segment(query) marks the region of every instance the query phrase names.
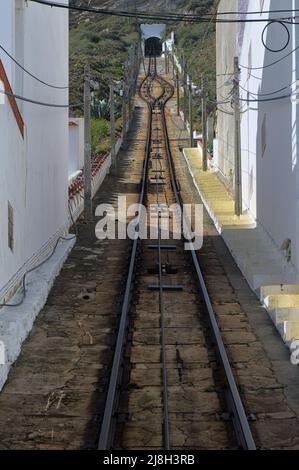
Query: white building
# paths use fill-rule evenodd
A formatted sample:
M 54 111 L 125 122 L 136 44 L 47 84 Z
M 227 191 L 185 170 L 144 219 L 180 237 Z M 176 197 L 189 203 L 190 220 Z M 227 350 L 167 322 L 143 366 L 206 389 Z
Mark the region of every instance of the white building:
M 146 45 L 151 44 L 154 40 L 155 47 L 161 48 L 161 52 L 165 50 L 165 44 L 163 44 L 163 36 L 167 27 L 163 24 L 142 24 L 140 28 L 141 28 L 142 49 L 143 53 L 144 54 L 145 54 L 148 46 Z M 156 43 L 160 43 L 160 47 L 158 44 Z
M 69 148 L 68 171 L 69 182 L 80 172 L 84 166 L 84 118 L 69 118 Z
M 68 225 L 68 107 L 58 108 L 42 106 L 23 101 L 0 93 L 0 241 L 0 303 L 7 301 L 20 283 L 24 273 L 50 252 L 58 237 L 66 232 Z M 0 45 L 14 58 L 32 74 L 47 83 L 59 87 L 68 87 L 68 10 L 51 8 L 25 0 L 0 0 Z M 41 102 L 63 105 L 68 105 L 68 88 L 50 88 L 26 73 L 0 48 L 0 90 L 15 94 Z M 67 4 L 68 0 L 60 0 Z
M 290 16 L 290 13 L 269 13 L 269 11 L 285 9 L 299 9 L 299 0 L 221 0 L 219 6 L 218 14 L 224 11 L 240 12 L 236 18 L 256 20 L 265 19 L 269 22 L 226 23 L 217 25 L 217 100 L 222 111 L 218 111 L 215 160 L 229 187 L 233 190 L 235 165 L 234 160 L 234 119 L 232 115 L 231 96 L 234 65 L 234 56 L 238 56 L 240 65 L 241 125 L 242 192 L 243 210 L 251 214 L 278 252 L 283 252 L 292 267 L 299 273 L 299 159 L 298 139 L 299 135 L 298 110 L 296 95 L 291 99 L 290 95 L 295 93 L 296 81 L 299 77 L 299 49 L 295 50 L 299 45 L 299 27 L 295 25 L 285 25 L 271 20 L 285 16 Z M 252 15 L 241 14 L 249 11 L 259 13 Z M 284 96 L 283 99 L 267 101 Z

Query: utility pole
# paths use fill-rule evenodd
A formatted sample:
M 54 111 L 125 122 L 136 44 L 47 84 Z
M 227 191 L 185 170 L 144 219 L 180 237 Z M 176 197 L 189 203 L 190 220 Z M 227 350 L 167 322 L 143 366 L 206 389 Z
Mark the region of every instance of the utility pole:
M 91 104 L 90 81 L 90 66 L 86 65 L 84 69 L 84 217 L 86 222 L 90 222 L 93 220 L 92 205 L 91 182 L 92 178 L 91 171 L 91 131 L 90 127 L 91 113 Z
M 116 164 L 115 140 L 115 112 L 114 91 L 114 86 L 113 79 L 111 76 L 110 81 L 110 127 L 111 147 L 111 156 L 112 170 L 116 170 L 117 165 Z
M 128 0 L 123 0 L 123 9 L 124 11 L 128 11 Z M 129 18 L 125 18 L 127 19 L 124 21 L 129 22 Z
M 138 23 L 137 8 L 137 2 L 138 1 L 134 0 L 134 6 L 135 20 L 135 24 L 137 28 Z
M 187 114 L 188 105 L 187 100 L 187 67 L 184 50 L 183 53 L 183 78 L 184 96 L 184 123 L 186 128 Z
M 241 156 L 241 143 L 240 120 L 240 93 L 239 89 L 240 73 L 239 62 L 238 57 L 234 57 L 234 110 L 235 132 L 235 148 L 234 146 L 235 153 L 234 157 L 235 167 L 235 215 L 239 217 L 242 215 L 242 179 Z
M 172 66 L 173 76 L 173 80 L 175 80 L 175 63 L 174 52 L 172 48 Z
M 135 96 L 136 92 L 137 81 L 139 68 L 140 67 L 139 54 L 139 48 L 137 44 L 134 47 L 134 51 L 133 70 L 133 97 Z
M 180 83 L 178 69 L 177 67 L 176 75 L 176 79 L 177 95 L 177 115 L 180 116 Z
M 164 51 L 165 57 L 165 76 L 167 73 L 167 46 L 165 42 L 165 53 Z
M 201 76 L 202 99 L 202 153 L 203 171 L 207 171 L 208 167 L 207 148 L 207 95 L 205 87 L 205 77 L 203 72 Z
M 124 143 L 126 137 L 127 125 L 127 62 L 125 65 L 123 82 L 122 99 L 122 121 L 123 127 L 122 131 L 123 143 Z
M 128 94 L 128 118 L 129 124 L 131 121 L 131 103 L 132 85 L 132 47 L 131 45 L 130 52 L 129 62 L 128 71 L 128 82 L 127 86 Z
M 134 86 L 134 74 L 135 76 L 134 69 L 135 53 L 135 49 L 133 45 L 132 45 L 130 49 L 129 71 L 128 77 L 129 81 L 128 86 L 128 96 L 129 116 L 129 123 L 131 122 L 132 116 L 132 98 Z
M 189 116 L 190 134 L 190 148 L 193 148 L 194 146 L 193 126 L 193 98 L 192 81 L 190 77 L 189 78 Z

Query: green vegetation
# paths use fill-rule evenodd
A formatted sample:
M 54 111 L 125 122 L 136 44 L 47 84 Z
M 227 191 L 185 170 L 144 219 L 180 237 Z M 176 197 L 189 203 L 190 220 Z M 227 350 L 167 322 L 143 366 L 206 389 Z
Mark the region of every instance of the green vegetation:
M 70 102 L 79 105 L 73 109 L 73 114 L 79 116 L 83 114 L 83 84 L 84 66 L 88 63 L 91 67 L 91 78 L 99 83 L 99 91 L 95 93 L 99 98 L 108 101 L 109 97 L 109 84 L 112 76 L 114 80 L 120 80 L 122 77 L 122 66 L 128 58 L 129 50 L 130 45 L 137 43 L 139 36 L 135 24 L 121 18 L 105 16 L 97 16 L 87 13 L 72 12 L 70 15 Z
M 189 72 L 196 86 L 201 86 L 201 73 L 205 73 L 206 87 L 210 98 L 215 100 L 216 94 L 216 32 L 215 23 L 211 23 L 195 24 L 178 24 L 175 29 L 176 44 L 180 58 L 183 50 L 184 50 L 188 66 Z M 215 14 L 218 0 L 203 0 L 199 1 L 189 0 L 178 0 L 178 3 L 184 11 L 190 13 L 209 12 Z M 194 125 L 200 132 L 201 128 L 200 97 L 194 97 L 195 108 Z
M 94 98 L 108 102 L 109 96 L 109 84 L 112 76 L 114 80 L 122 80 L 123 70 L 123 65 L 128 58 L 130 45 L 137 43 L 139 38 L 138 28 L 134 20 L 76 12 L 70 12 L 70 102 L 79 104 L 71 110 L 74 116 L 83 116 L 83 73 L 85 64 L 89 63 L 92 71 L 92 79 L 99 83 L 99 90 Z M 168 25 L 168 31 L 174 31 L 179 57 L 184 49 L 190 74 L 196 85 L 200 85 L 200 78 L 201 72 L 205 72 L 209 96 L 215 98 L 215 27 L 214 23 L 196 24 L 187 24 L 179 23 Z M 92 153 L 110 150 L 109 123 L 108 116 L 98 121 L 95 108 L 92 114 Z M 176 11 L 183 12 L 215 12 L 218 0 L 172 0 L 176 5 Z M 194 122 L 198 131 L 201 127 L 200 106 L 200 98 L 195 96 L 195 117 Z M 120 133 L 121 127 L 121 98 L 116 98 L 117 128 Z M 161 1 L 151 0 L 150 11 L 161 9 Z M 106 2 L 102 0 L 93 0 L 93 6 L 105 7 Z M 116 1 L 115 6 L 123 6 L 123 2 Z M 138 1 L 138 8 L 142 10 L 142 2 Z M 144 0 L 144 8 L 149 6 L 148 2 Z
M 111 148 L 110 141 L 110 125 L 108 120 L 102 119 L 91 119 L 91 147 L 92 155 L 109 152 Z M 118 118 L 116 122 L 116 135 L 120 137 L 122 125 L 121 118 Z

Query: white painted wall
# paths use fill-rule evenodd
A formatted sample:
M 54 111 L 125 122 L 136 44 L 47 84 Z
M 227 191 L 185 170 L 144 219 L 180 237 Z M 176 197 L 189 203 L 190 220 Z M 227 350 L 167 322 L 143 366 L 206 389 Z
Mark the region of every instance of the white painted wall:
M 242 179 L 243 209 L 250 211 L 279 250 L 283 242 L 288 238 L 292 240 L 292 262 L 299 271 L 299 244 L 298 211 L 299 189 L 298 166 L 298 105 L 287 98 L 281 101 L 253 103 L 242 102 L 241 138 L 242 142 Z M 239 26 L 237 35 L 230 24 L 231 32 L 223 26 L 218 26 L 217 37 L 217 51 L 224 48 L 224 43 L 231 45 L 225 50 L 223 58 L 218 54 L 217 72 L 226 71 L 225 62 L 231 67 L 235 47 L 242 67 L 260 67 L 271 63 L 282 57 L 299 45 L 299 26 L 288 26 L 292 41 L 284 51 L 277 53 L 267 51 L 263 46 L 261 36 L 265 23 L 247 23 Z M 241 67 L 241 99 L 267 98 L 291 93 L 290 84 L 299 77 L 298 51 L 276 65 L 249 73 L 245 68 Z M 218 146 L 217 160 L 221 170 L 227 175 L 229 167 L 225 166 L 225 159 L 231 161 L 231 167 L 234 172 L 233 153 L 233 137 L 234 129 L 232 117 L 219 114 L 217 130 Z M 269 27 L 265 37 L 267 45 L 273 48 L 281 47 L 285 41 L 285 33 L 280 25 Z M 259 11 L 261 4 L 260 0 L 244 0 L 238 2 L 239 8 Z M 264 0 L 263 5 L 264 11 L 282 8 L 280 0 Z M 299 0 L 284 0 L 283 9 L 299 9 Z M 262 126 L 266 118 L 266 144 L 265 151 L 262 150 Z M 231 88 L 223 87 L 218 93 L 218 101 L 226 96 Z M 219 2 L 221 8 L 228 9 L 228 0 Z M 286 86 L 284 90 L 268 97 L 269 92 L 280 89 Z M 268 18 L 268 14 L 257 14 L 256 18 Z M 222 79 L 218 76 L 218 87 Z M 230 2 L 233 8 L 237 2 Z M 230 105 L 226 105 L 225 109 L 229 110 Z M 247 95 L 248 89 L 253 95 Z
M 33 257 L 37 258 L 42 249 L 46 247 L 52 237 L 52 244 L 59 233 L 64 233 L 68 217 L 68 109 L 55 109 L 18 101 L 25 124 L 25 137 L 23 143 L 7 101 L 0 111 L 0 156 L 1 162 L 0 209 L 1 213 L 0 240 L 0 299 L 13 275 L 23 270 Z M 44 81 L 60 86 L 68 86 L 68 15 L 67 10 L 51 8 L 22 0 L 0 0 L 0 41 L 16 59 L 23 63 L 25 67 Z M 27 97 L 49 103 L 68 104 L 68 90 L 60 90 L 47 87 L 22 72 L 0 50 L 0 57 L 5 67 L 13 90 Z M 12 201 L 15 213 L 15 250 L 12 254 L 7 245 L 7 218 L 6 211 L 8 199 Z M 69 0 L 62 0 L 66 5 Z
M 69 121 L 69 150 L 68 169 L 68 173 L 69 179 L 76 172 L 84 167 L 84 118 L 71 118 Z
M 162 36 L 166 29 L 166 28 L 165 24 L 143 24 L 139 27 L 141 28 L 142 44 L 142 49 L 144 54 L 144 45 L 145 41 L 151 37 L 156 37 L 162 39 Z
M 227 101 L 226 96 L 231 91 L 231 86 L 226 86 L 226 82 L 230 80 L 233 69 L 234 57 L 236 53 L 237 29 L 237 25 L 229 23 L 218 23 L 216 31 L 216 53 L 217 75 L 217 98 L 220 103 Z M 218 107 L 225 112 L 219 112 L 217 116 L 217 148 L 214 154 L 219 166 L 227 181 L 228 182 L 233 180 L 234 166 L 234 157 L 233 153 L 234 145 L 234 136 L 233 131 L 234 121 L 233 116 L 224 113 L 232 113 L 231 103 L 223 104 Z M 237 11 L 238 5 L 238 0 L 222 0 L 219 5 L 218 13 L 226 11 Z
M 25 242 L 25 237 L 26 181 L 24 177 L 26 170 L 24 144 L 21 134 L 9 103 L 7 97 L 4 97 L 4 104 L 0 104 L 0 165 L 1 169 L 0 174 L 0 235 L 0 286 L 2 287 L 14 274 L 18 268 L 24 262 Z M 8 246 L 8 200 L 14 208 L 15 224 L 15 233 L 14 252 L 12 253 Z
M 142 24 L 141 27 L 142 36 L 143 40 L 146 40 L 151 37 L 156 37 L 161 38 L 166 29 L 166 28 L 165 24 Z
M 14 1 L 5 0 L 1 0 L 0 5 L 0 32 L 1 44 L 6 50 L 10 51 L 14 51 L 14 34 L 15 12 L 15 8 Z M 0 57 L 2 61 L 9 79 L 12 84 L 14 67 L 10 59 L 0 50 Z

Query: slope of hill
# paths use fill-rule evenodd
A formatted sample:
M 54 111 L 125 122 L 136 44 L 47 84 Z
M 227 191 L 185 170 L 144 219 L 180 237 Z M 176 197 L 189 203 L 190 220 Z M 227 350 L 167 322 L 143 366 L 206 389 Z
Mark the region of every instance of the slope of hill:
M 77 12 L 71 11 L 70 16 L 70 103 L 82 103 L 83 89 L 83 72 L 85 63 L 90 63 L 93 73 L 93 78 L 99 82 L 100 88 L 98 94 L 99 98 L 108 100 L 110 75 L 117 80 L 121 79 L 123 71 L 122 65 L 128 59 L 129 47 L 138 41 L 138 28 L 135 20 L 112 16 L 100 15 L 84 12 Z M 173 30 L 176 36 L 178 51 L 185 51 L 191 75 L 195 82 L 199 83 L 200 71 L 205 70 L 208 80 L 208 85 L 211 96 L 215 96 L 215 26 L 211 24 L 187 24 L 174 23 L 167 26 L 169 31 Z M 81 0 L 71 0 L 69 4 L 81 5 L 122 10 L 129 10 L 149 11 L 157 13 L 166 11 L 179 12 L 190 12 L 215 11 L 216 0 L 130 0 Z M 104 124 L 99 127 L 101 140 L 106 139 L 105 149 L 109 144 L 107 137 L 108 127 Z M 72 111 L 76 115 L 82 115 L 83 107 L 79 106 Z M 200 116 L 198 112 L 195 121 L 200 127 Z M 120 116 L 120 102 L 118 102 L 118 116 Z

